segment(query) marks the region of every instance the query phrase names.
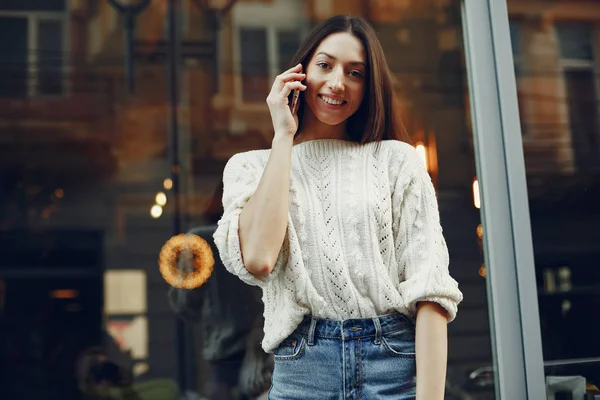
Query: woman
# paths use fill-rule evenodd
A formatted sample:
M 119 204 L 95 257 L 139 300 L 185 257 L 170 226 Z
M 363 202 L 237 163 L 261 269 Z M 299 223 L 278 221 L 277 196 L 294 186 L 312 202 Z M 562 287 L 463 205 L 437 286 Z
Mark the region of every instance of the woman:
M 262 287 L 265 316 L 263 350 L 274 353 L 275 367 L 269 399 L 413 399 L 443 399 L 447 356 L 447 322 L 454 318 L 462 295 L 448 271 L 448 254 L 440 225 L 434 189 L 420 158 L 409 144 L 405 144 L 390 75 L 380 43 L 370 25 L 358 17 L 336 16 L 318 25 L 302 43 L 293 61 L 296 65 L 276 78 L 267 100 L 275 131 L 271 149 L 246 152 L 232 157 L 224 170 L 224 214 L 213 237 L 227 269 L 245 282 Z M 293 115 L 287 97 L 296 89 L 301 92 L 299 110 Z

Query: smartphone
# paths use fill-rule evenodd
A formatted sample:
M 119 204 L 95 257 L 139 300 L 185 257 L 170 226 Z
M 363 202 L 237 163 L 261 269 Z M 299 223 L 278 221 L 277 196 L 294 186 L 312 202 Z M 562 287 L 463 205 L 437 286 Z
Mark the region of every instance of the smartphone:
M 295 89 L 293 92 L 292 97 L 292 101 L 291 110 L 293 116 L 296 113 L 298 105 L 298 100 L 300 95 L 300 91 L 299 89 Z

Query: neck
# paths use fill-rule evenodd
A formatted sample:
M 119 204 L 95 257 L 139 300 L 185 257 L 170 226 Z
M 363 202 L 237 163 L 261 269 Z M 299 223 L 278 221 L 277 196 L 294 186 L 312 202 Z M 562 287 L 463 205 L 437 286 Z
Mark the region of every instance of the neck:
M 307 107 L 304 114 L 301 131 L 296 139 L 296 143 L 319 139 L 330 139 L 349 140 L 346 131 L 345 122 L 335 125 L 329 125 L 319 121 Z

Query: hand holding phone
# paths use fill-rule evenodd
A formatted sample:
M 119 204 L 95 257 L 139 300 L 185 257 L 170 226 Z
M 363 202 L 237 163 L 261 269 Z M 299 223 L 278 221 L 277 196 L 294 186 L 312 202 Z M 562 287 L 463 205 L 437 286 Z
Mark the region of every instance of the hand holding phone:
M 276 135 L 282 134 L 285 135 L 294 135 L 298 128 L 298 118 L 297 114 L 300 92 L 308 89 L 302 82 L 307 76 L 302 72 L 302 65 L 299 64 L 286 71 L 276 77 L 270 92 L 266 100 L 270 113 Z

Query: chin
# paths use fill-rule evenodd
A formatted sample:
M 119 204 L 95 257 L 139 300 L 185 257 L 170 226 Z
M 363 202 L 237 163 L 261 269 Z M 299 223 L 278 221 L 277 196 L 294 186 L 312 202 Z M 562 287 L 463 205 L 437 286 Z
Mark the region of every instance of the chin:
M 317 119 L 322 123 L 331 126 L 337 126 L 344 123 L 348 118 L 349 117 L 345 117 L 339 118 L 341 117 L 335 117 L 335 118 L 329 115 L 328 116 L 324 116 L 320 115 L 322 116 L 317 116 Z
M 341 124 L 347 121 L 353 114 L 348 114 L 347 110 L 343 110 L 347 112 L 331 111 L 327 111 L 319 110 L 315 115 L 316 119 L 320 121 L 321 123 L 332 126 L 336 126 Z
M 307 102 L 308 109 L 313 115 L 315 119 L 324 124 L 330 126 L 337 126 L 346 122 L 348 118 L 352 116 L 356 110 L 354 112 L 350 113 L 351 110 L 347 109 L 333 110 L 325 110 L 318 107 L 318 103 Z

